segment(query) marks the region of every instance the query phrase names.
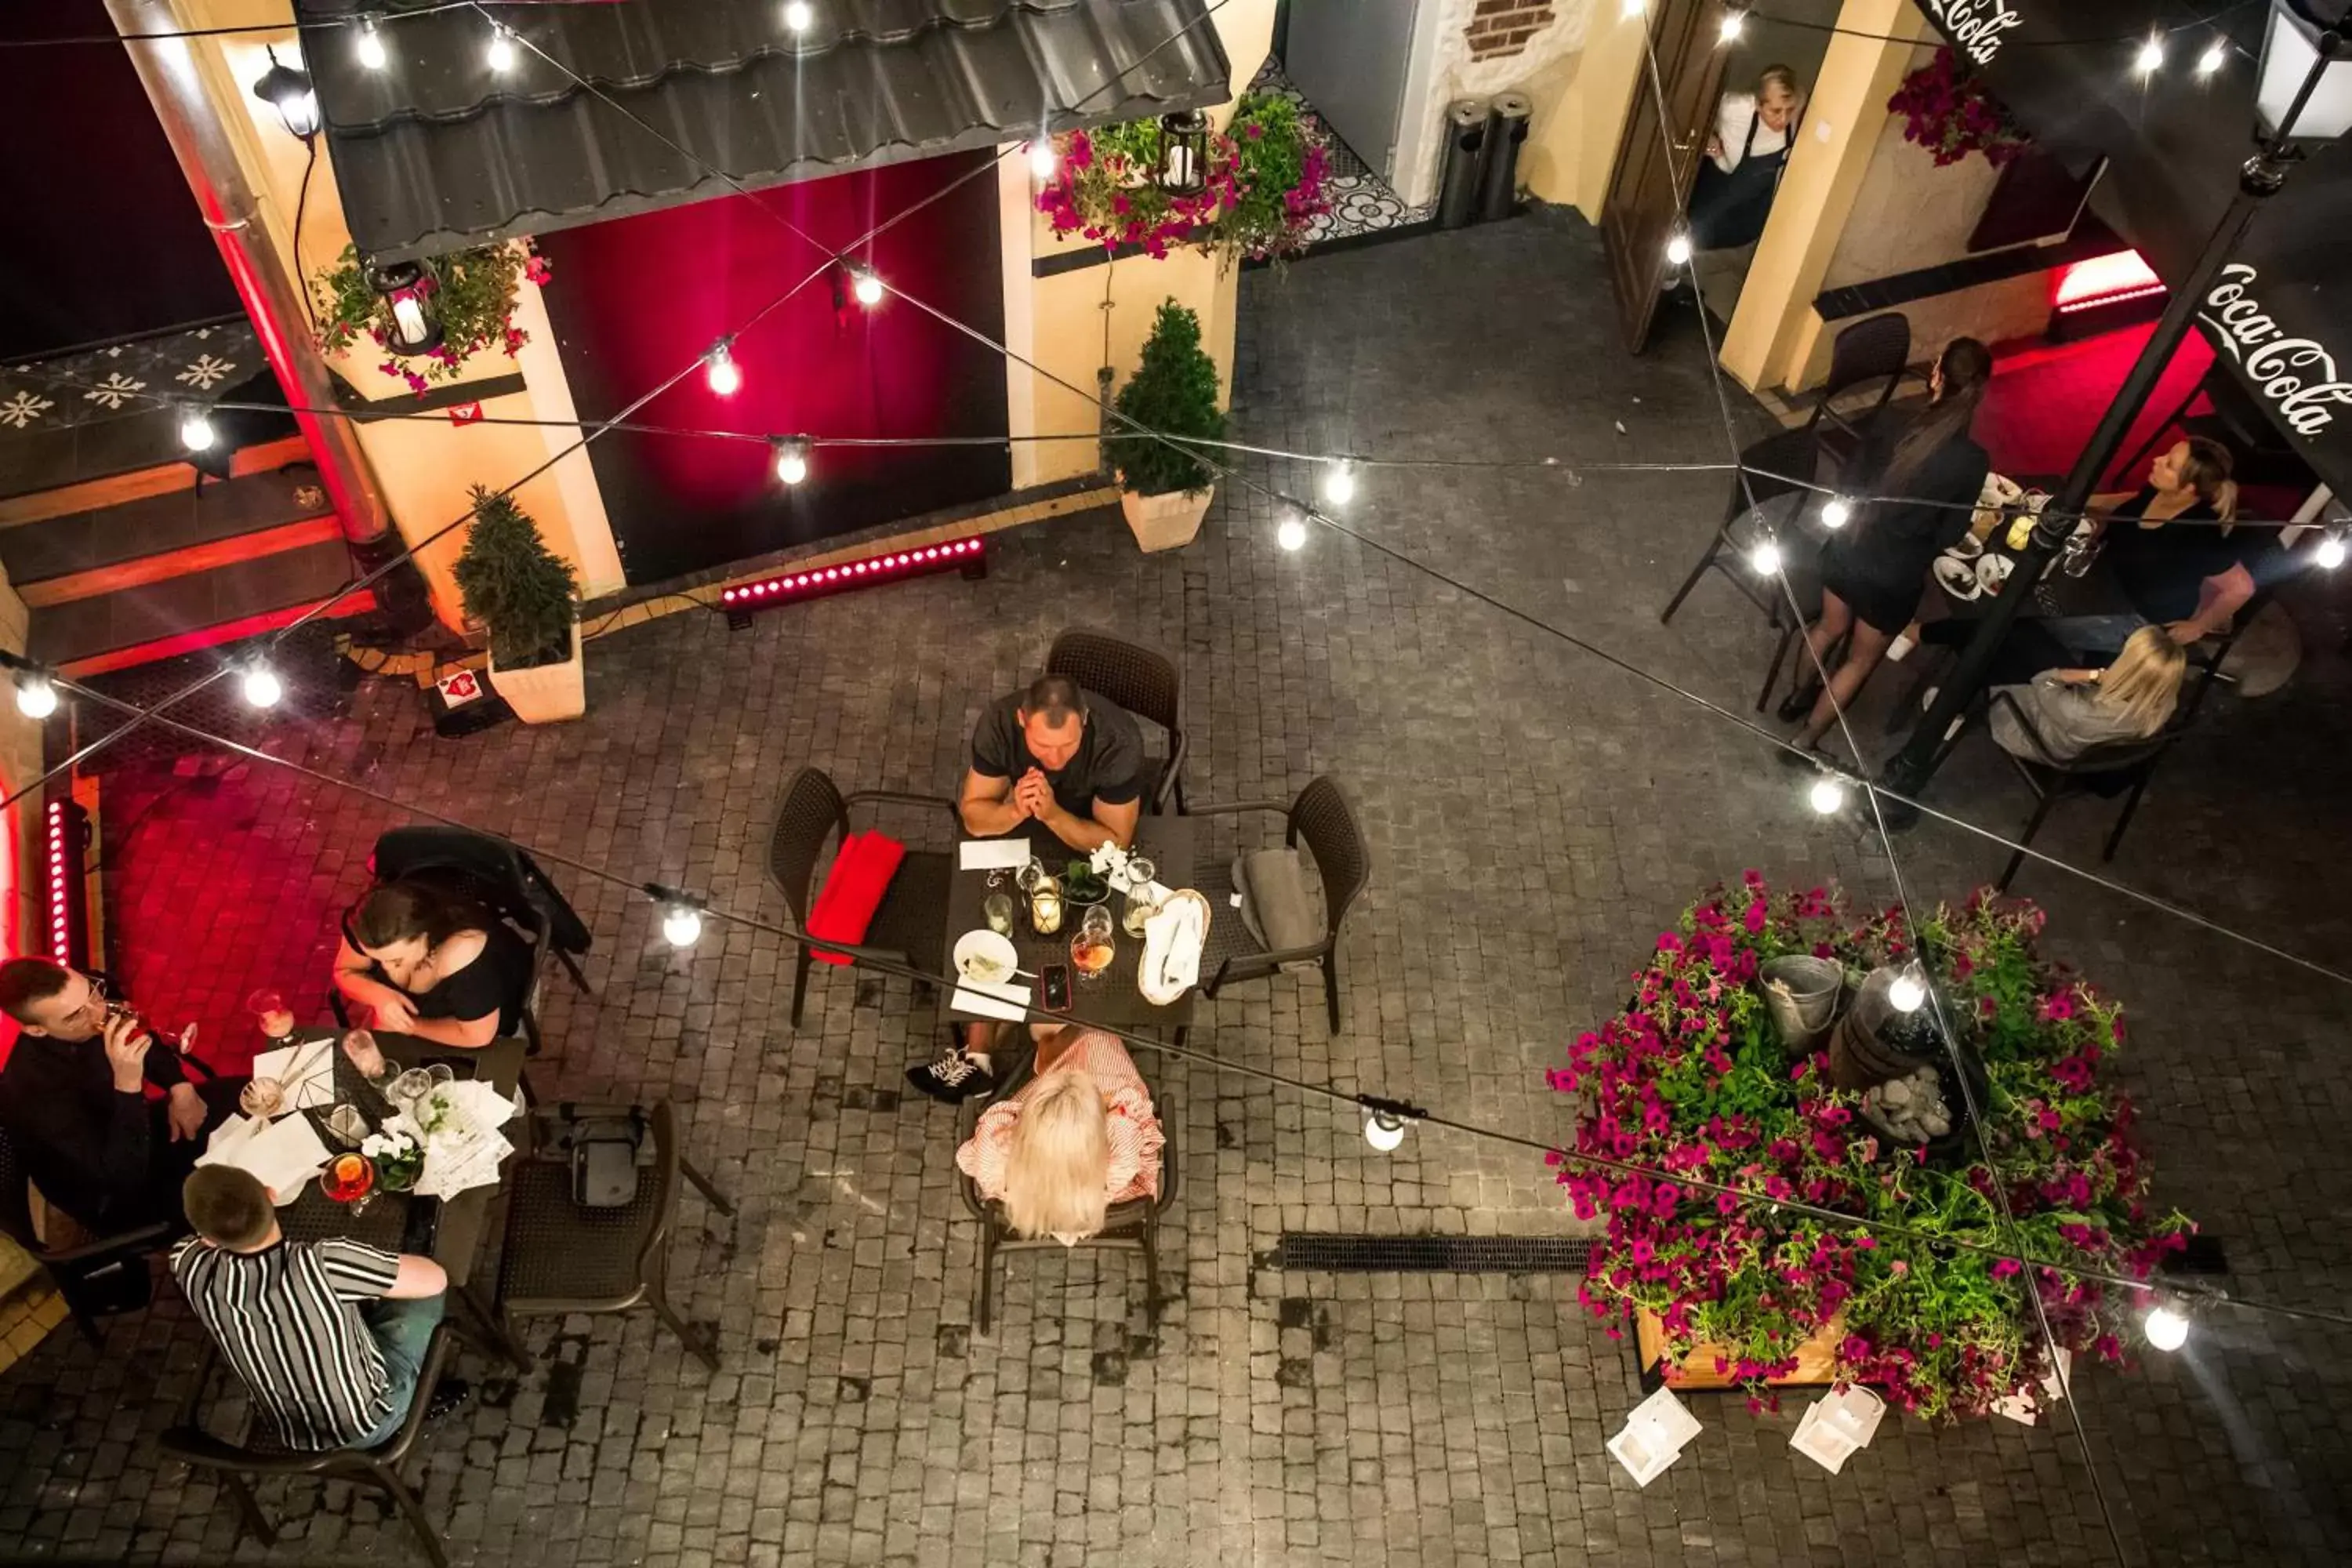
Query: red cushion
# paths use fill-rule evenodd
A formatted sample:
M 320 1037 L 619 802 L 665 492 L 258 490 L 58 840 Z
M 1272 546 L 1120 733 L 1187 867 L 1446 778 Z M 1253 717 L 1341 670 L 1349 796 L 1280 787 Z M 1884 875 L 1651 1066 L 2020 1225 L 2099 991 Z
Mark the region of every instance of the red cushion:
M 810 935 L 851 944 L 861 942 L 906 851 L 904 845 L 876 831 L 852 834 L 845 839 L 810 914 L 807 928 Z M 848 956 L 817 951 L 812 955 L 819 962 L 838 964 L 852 963 Z

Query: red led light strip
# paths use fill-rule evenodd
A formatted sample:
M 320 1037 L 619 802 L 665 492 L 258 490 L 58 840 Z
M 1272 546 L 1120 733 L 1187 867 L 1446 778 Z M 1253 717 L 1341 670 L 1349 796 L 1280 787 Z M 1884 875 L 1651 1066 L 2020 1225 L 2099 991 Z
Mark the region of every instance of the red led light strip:
M 53 958 L 60 963 L 77 963 L 83 929 L 79 862 L 83 816 L 79 806 L 68 800 L 50 801 L 46 809 L 45 860 L 47 886 L 48 936 Z
M 2084 297 L 2061 302 L 2057 307 L 2060 313 L 2074 313 L 2095 308 L 2107 306 L 2126 300 L 2160 295 L 2167 291 L 2167 287 L 2160 283 L 2105 294 Z
M 984 558 L 984 539 L 971 537 L 940 544 L 895 552 L 826 567 L 784 574 L 722 589 L 721 606 L 738 612 L 939 570 L 969 566 Z

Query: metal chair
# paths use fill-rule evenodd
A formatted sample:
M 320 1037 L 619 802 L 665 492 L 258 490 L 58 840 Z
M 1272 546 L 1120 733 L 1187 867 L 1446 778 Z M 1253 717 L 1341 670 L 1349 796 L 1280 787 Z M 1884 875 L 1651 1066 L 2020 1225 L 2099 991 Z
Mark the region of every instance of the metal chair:
M 1822 452 L 1843 469 L 1861 447 L 1867 426 L 1885 408 L 1907 371 L 1912 327 L 1904 313 L 1894 311 L 1863 320 L 1840 331 L 1833 341 L 1832 360 L 1826 381 L 1803 430 L 1815 436 Z M 1847 391 L 1881 377 L 1885 379 L 1876 403 L 1856 419 L 1841 414 L 1832 405 L 1833 400 Z
M 277 1476 L 346 1481 L 383 1491 L 403 1515 L 435 1568 L 448 1568 L 439 1531 L 398 1471 L 424 1427 L 435 1386 L 445 1370 L 456 1330 L 445 1321 L 430 1340 L 406 1418 L 394 1438 L 379 1447 L 304 1450 L 285 1447 L 268 1417 L 256 1414 L 246 1442 L 237 1445 L 213 1436 L 199 1426 L 202 1401 L 220 1358 L 216 1347 L 207 1343 L 205 1361 L 174 1425 L 161 1435 L 158 1446 L 163 1455 L 194 1468 L 217 1471 L 236 1505 L 241 1527 L 267 1547 L 278 1544 L 278 1531 L 260 1510 L 250 1482 Z
M 1744 448 L 1738 456 L 1743 471 L 1734 475 L 1724 517 L 1698 560 L 1659 615 L 1662 625 L 1667 623 L 1709 569 L 1719 571 L 1778 627 L 1785 611 L 1776 583 L 1757 577 L 1742 564 L 1733 565 L 1722 560 L 1726 551 L 1742 554 L 1750 542 L 1738 534 L 1738 524 L 1770 501 L 1788 495 L 1806 493 L 1803 482 L 1815 477 L 1819 461 L 1816 437 L 1810 428 L 1782 431 Z M 1797 541 L 1782 535 L 1784 558 L 1792 552 Z
M 2003 751 L 2036 798 L 2036 805 L 1995 887 L 2005 893 L 2026 858 L 2025 852 L 2056 802 L 2074 795 L 2126 794 L 2124 807 L 2105 838 L 2101 854 L 2102 861 L 2111 861 L 2157 764 L 2186 730 L 2185 715 L 2146 740 L 2112 742 L 2090 747 L 2070 759 L 2059 761 L 2009 690 L 1993 691 L 1990 702 L 2006 705 L 2039 756 L 2030 759 Z
M 1168 1136 L 1162 1145 L 1160 1188 L 1156 1199 L 1139 1199 L 1109 1206 L 1103 1230 L 1069 1247 L 1052 1237 L 1029 1237 L 1013 1231 L 1005 1219 L 1001 1203 L 982 1198 L 973 1179 L 958 1170 L 958 1190 L 967 1211 L 980 1222 L 973 1310 L 976 1331 L 985 1334 L 992 1331 L 998 1257 L 1014 1251 L 1064 1251 L 1080 1248 L 1112 1248 L 1139 1251 L 1147 1272 L 1146 1316 L 1155 1326 L 1164 1300 L 1160 1290 L 1159 1249 L 1160 1214 L 1173 1201 L 1178 1183 L 1178 1164 L 1174 1139 Z M 1028 1055 L 992 1095 L 969 1100 L 959 1114 L 958 1149 L 973 1134 L 980 1112 L 992 1100 L 1005 1099 L 1024 1086 L 1031 1078 L 1034 1055 Z M 1165 1132 L 1171 1122 L 1168 1100 L 1157 1088 L 1152 1092 L 1154 1112 Z
M 788 783 L 771 837 L 769 870 L 797 926 L 804 931 L 820 887 L 817 869 L 827 842 L 849 836 L 849 807 L 869 802 L 924 806 L 944 812 L 951 835 L 960 826 L 955 802 L 946 797 L 887 791 L 861 791 L 844 797 L 824 770 L 803 766 Z M 953 852 L 908 849 L 860 944 L 926 967 L 937 963 L 944 944 L 948 889 L 956 862 Z M 801 1024 L 813 953 L 803 944 L 796 951 L 790 1020 L 795 1029 Z
M 142 1310 L 152 1301 L 152 1277 L 147 1258 L 163 1247 L 177 1232 L 172 1225 L 158 1223 L 64 1247 L 50 1247 L 37 1235 L 32 1215 L 29 1180 L 7 1129 L 0 1126 L 0 1229 L 47 1271 L 76 1325 L 93 1346 L 103 1347 L 99 1318 Z
M 733 1215 L 735 1207 L 679 1152 L 673 1108 L 666 1100 L 650 1108 L 613 1108 L 601 1114 L 643 1117 L 651 1163 L 640 1164 L 637 1192 L 629 1203 L 610 1208 L 586 1208 L 573 1200 L 570 1142 L 562 1134 L 564 1117 L 580 1108 L 566 1106 L 559 1116 L 537 1112 L 530 1152 L 516 1159 L 508 1175 L 508 1204 L 495 1310 L 498 1328 L 527 1369 L 530 1358 L 512 1325 L 515 1317 L 618 1313 L 646 1306 L 713 1372 L 718 1368 L 716 1349 L 683 1321 L 667 1296 L 668 1253 L 682 1174 L 720 1215 Z
M 1164 656 L 1108 634 L 1087 630 L 1069 630 L 1057 637 L 1046 655 L 1045 674 L 1071 679 L 1085 690 L 1101 695 L 1135 716 L 1160 726 L 1169 737 L 1169 757 L 1146 795 L 1150 812 L 1161 815 L 1171 797 L 1178 815 L 1186 812 L 1181 771 L 1188 744 L 1181 724 L 1181 682 L 1175 665 Z
M 1285 844 L 1295 848 L 1303 837 L 1321 879 L 1325 915 L 1325 934 L 1317 942 L 1276 950 L 1263 948 L 1231 907 L 1232 868 L 1213 864 L 1204 856 L 1196 867 L 1195 882 L 1214 913 L 1201 964 L 1202 994 L 1213 998 L 1229 983 L 1267 976 L 1290 964 L 1313 963 L 1323 971 L 1330 1032 L 1336 1036 L 1343 1026 L 1337 956 L 1345 914 L 1367 884 L 1371 869 L 1369 846 L 1357 814 L 1336 782 L 1325 774 L 1310 782 L 1291 803 L 1255 802 L 1203 808 L 1196 815 L 1212 816 L 1259 812 L 1281 815 L 1286 821 Z

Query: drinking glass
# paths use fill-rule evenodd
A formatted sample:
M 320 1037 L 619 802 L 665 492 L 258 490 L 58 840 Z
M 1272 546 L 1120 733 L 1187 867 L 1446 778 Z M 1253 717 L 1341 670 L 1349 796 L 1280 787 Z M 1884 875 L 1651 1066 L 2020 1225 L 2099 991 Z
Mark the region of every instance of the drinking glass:
M 1145 934 L 1145 923 L 1159 908 L 1152 886 L 1157 868 L 1150 860 L 1135 855 L 1127 863 L 1129 883 L 1121 927 L 1129 936 L 1139 939 Z
M 278 1114 L 285 1106 L 284 1086 L 278 1079 L 266 1077 L 257 1077 L 250 1079 L 239 1094 L 239 1107 L 246 1114 L 258 1120 L 266 1120 Z
M 388 1079 L 395 1076 L 396 1069 L 380 1049 L 371 1031 L 355 1027 L 345 1034 L 341 1041 L 341 1048 L 354 1068 L 365 1081 L 382 1089 Z
M 330 1110 L 322 1120 L 323 1131 L 345 1150 L 356 1151 L 372 1131 L 363 1114 L 352 1104 L 337 1104 Z
M 1105 906 L 1096 904 L 1087 910 L 1071 944 L 1071 960 L 1083 980 L 1091 981 L 1099 977 L 1109 966 L 1115 955 L 1112 918 Z
M 412 1068 L 401 1072 L 394 1078 L 384 1091 L 388 1099 L 406 1112 L 413 1122 L 417 1120 L 418 1109 L 433 1091 L 434 1085 L 428 1071 L 421 1068 Z
M 331 1201 L 350 1205 L 353 1215 L 361 1214 L 373 1194 L 375 1175 L 373 1164 L 366 1157 L 355 1152 L 343 1152 L 331 1158 L 320 1177 L 320 1191 Z
M 274 1044 L 282 1045 L 294 1032 L 297 1019 L 286 1006 L 282 995 L 274 990 L 259 989 L 250 993 L 246 1001 L 247 1008 L 256 1014 L 262 1034 Z
M 983 910 L 986 923 L 990 930 L 999 934 L 1009 935 L 1013 923 L 1014 906 L 1011 897 L 1000 892 L 991 894 L 984 900 Z

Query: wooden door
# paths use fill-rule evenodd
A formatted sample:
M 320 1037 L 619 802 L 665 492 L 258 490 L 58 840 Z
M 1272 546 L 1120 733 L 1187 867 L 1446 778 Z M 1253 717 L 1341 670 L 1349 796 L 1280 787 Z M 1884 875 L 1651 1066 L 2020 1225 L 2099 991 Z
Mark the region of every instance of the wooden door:
M 1685 210 L 1720 87 L 1727 53 L 1717 41 L 1724 7 L 1721 0 L 1650 0 L 1650 20 L 1658 75 L 1654 79 L 1647 58 L 1639 64 L 1641 77 L 1619 149 L 1602 218 L 1604 239 L 1627 348 L 1637 354 L 1644 348 L 1667 268 L 1665 247 Z M 1666 124 L 1675 149 L 1670 167 L 1661 132 L 1659 85 L 1663 85 Z

